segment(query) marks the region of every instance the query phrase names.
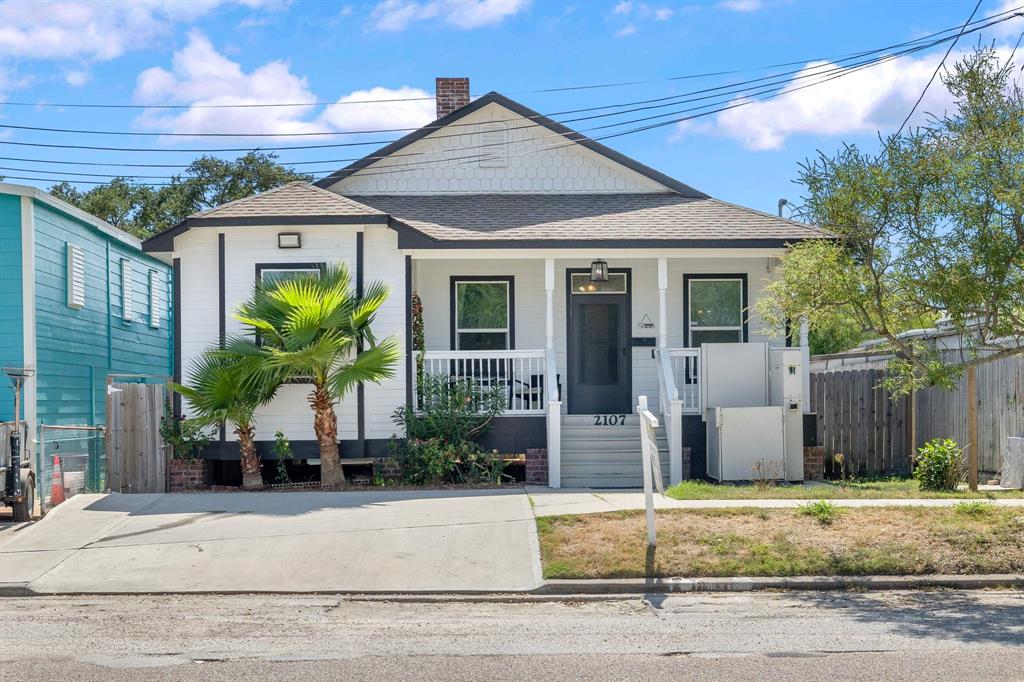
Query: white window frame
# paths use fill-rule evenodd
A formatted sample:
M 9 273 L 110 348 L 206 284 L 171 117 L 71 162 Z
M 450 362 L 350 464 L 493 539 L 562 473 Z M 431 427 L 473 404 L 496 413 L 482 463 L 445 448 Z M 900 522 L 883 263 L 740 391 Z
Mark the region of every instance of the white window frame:
M 481 124 L 480 131 L 480 150 L 481 157 L 479 161 L 479 167 L 505 167 L 509 164 L 507 150 L 508 144 L 508 131 L 504 122 L 489 122 Z
M 150 321 L 150 327 L 156 329 L 160 327 L 163 311 L 161 294 L 162 284 L 158 270 L 150 269 L 148 275 L 149 293 Z
M 134 318 L 134 301 L 133 299 L 134 289 L 133 268 L 130 259 L 121 259 L 120 264 L 121 275 L 122 319 L 126 322 L 132 322 Z
M 85 307 L 86 297 L 85 270 L 85 253 L 82 248 L 67 241 L 66 247 L 67 255 L 67 307 L 74 309 L 81 309 Z
M 721 277 L 704 277 L 688 279 L 687 284 L 688 289 L 687 293 L 688 309 L 684 312 L 687 316 L 688 337 L 686 341 L 688 347 L 694 347 L 693 338 L 694 331 L 737 331 L 737 343 L 744 343 L 744 320 L 746 312 L 744 308 L 744 279 L 739 276 L 733 277 L 723 276 Z M 696 282 L 722 282 L 720 281 L 737 282 L 740 287 L 740 325 L 716 326 L 695 326 L 692 315 L 693 299 L 692 285 Z
M 511 349 L 512 339 L 511 319 L 512 315 L 512 301 L 511 296 L 512 282 L 506 279 L 476 279 L 470 278 L 464 279 L 454 278 L 454 315 L 453 326 L 455 331 L 454 336 L 455 350 L 461 350 L 461 342 L 460 337 L 461 333 L 504 333 L 506 341 L 505 350 Z M 505 286 L 506 294 L 506 326 L 502 328 L 460 328 L 459 323 L 459 312 L 458 308 L 459 294 L 458 287 L 464 284 L 501 284 Z
M 318 274 L 323 271 L 323 265 L 319 264 L 313 266 L 306 264 L 298 264 L 294 267 L 289 267 L 278 264 L 271 266 L 266 266 L 258 265 L 258 276 L 260 284 L 264 282 L 264 275 L 267 273 L 291 273 Z

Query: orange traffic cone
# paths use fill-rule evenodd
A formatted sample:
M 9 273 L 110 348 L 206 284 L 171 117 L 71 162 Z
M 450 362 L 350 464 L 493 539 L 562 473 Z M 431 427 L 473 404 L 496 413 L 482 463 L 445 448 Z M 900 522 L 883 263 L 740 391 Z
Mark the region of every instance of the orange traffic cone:
M 59 455 L 53 457 L 53 471 L 51 491 L 50 506 L 54 506 L 65 501 L 65 492 L 63 482 L 63 474 Z

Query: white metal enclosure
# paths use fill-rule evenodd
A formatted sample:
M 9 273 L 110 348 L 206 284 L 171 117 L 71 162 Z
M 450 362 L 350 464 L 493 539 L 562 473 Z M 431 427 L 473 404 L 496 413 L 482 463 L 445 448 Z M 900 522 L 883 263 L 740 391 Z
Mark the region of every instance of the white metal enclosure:
M 777 472 L 772 478 L 781 477 L 785 461 L 785 444 L 783 424 L 783 408 L 776 406 L 759 406 L 755 407 L 722 407 L 712 408 L 707 411 L 707 468 L 709 477 L 722 481 L 738 481 L 749 480 Z M 761 466 L 760 475 L 757 468 Z

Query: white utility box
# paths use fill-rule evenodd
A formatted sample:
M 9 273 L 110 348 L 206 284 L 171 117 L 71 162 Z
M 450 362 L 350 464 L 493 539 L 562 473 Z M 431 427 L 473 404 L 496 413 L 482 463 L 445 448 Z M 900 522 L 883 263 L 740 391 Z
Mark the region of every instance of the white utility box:
M 766 343 L 705 343 L 700 348 L 700 374 L 701 405 L 705 408 L 768 406 L 768 348 Z
M 745 481 L 757 478 L 782 478 L 786 476 L 786 446 L 784 412 L 782 406 L 757 406 L 753 407 L 716 407 L 706 410 L 707 428 L 707 475 L 719 481 Z
M 803 389 L 804 385 L 802 352 L 800 348 L 770 348 L 768 352 L 769 360 L 769 403 L 774 406 L 781 406 L 784 411 L 785 465 L 784 478 L 789 481 L 802 481 L 804 476 L 803 467 L 803 422 L 804 402 Z

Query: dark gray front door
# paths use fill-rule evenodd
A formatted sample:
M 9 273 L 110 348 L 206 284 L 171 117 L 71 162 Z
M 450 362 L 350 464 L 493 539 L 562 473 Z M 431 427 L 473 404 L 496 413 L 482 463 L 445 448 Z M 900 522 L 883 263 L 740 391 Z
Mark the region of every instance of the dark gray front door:
M 595 414 L 624 413 L 628 411 L 630 364 L 628 307 L 625 294 L 571 295 L 569 330 L 569 412 L 575 414 Z

